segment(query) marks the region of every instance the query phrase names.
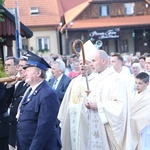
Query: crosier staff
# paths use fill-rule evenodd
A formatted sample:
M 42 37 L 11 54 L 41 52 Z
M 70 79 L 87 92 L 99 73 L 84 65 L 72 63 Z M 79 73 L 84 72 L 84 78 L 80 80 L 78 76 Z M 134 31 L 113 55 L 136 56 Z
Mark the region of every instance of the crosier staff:
M 87 91 L 89 91 L 89 85 L 87 75 L 87 71 L 85 67 L 86 66 L 86 62 L 84 50 L 83 42 L 79 39 L 78 39 L 74 41 L 72 47 L 74 53 L 80 56 L 80 55 L 76 50 L 76 44 L 79 43 L 81 48 L 82 53 L 83 63 L 85 73 L 85 77 L 86 81 Z

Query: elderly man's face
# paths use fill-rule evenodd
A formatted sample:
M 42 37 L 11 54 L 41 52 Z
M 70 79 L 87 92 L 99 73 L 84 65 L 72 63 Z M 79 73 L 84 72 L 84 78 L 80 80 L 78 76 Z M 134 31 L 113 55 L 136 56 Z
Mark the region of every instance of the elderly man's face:
M 58 78 L 62 73 L 62 71 L 58 68 L 58 64 L 52 64 L 51 67 L 52 74 L 54 78 Z
M 39 81 L 39 78 L 41 77 L 39 77 L 41 73 L 40 71 L 41 70 L 35 67 L 29 67 L 25 69 L 25 82 L 32 86 L 36 85 Z
M 5 63 L 5 71 L 8 76 L 16 76 L 16 75 L 18 72 L 18 65 L 15 65 L 13 59 L 8 59 L 10 60 L 6 60 Z

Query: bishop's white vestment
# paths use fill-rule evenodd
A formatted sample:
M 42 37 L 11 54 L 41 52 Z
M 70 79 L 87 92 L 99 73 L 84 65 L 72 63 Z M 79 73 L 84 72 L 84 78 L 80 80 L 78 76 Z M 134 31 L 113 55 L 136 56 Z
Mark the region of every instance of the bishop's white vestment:
M 60 107 L 58 118 L 60 120 L 61 134 L 62 146 L 62 150 L 87 150 L 88 145 L 89 129 L 89 111 L 85 106 L 86 99 L 87 95 L 85 91 L 87 90 L 86 81 L 85 77 L 84 77 L 81 75 L 72 80 L 67 89 Z M 92 90 L 94 85 L 93 86 L 93 81 L 97 74 L 93 73 L 88 76 L 89 86 L 91 91 Z
M 130 127 L 129 110 L 129 106 L 128 100 L 129 102 L 129 96 L 126 87 L 124 83 L 119 76 L 112 67 L 111 67 L 106 69 L 106 70 L 99 74 L 97 78 L 95 78 L 95 83 L 93 88 L 91 92 L 88 97 L 89 102 L 90 101 L 95 101 L 97 102 L 98 110 L 95 114 L 95 116 L 99 116 L 99 129 L 96 133 L 92 133 L 91 137 L 95 135 L 94 134 L 98 135 L 98 137 L 100 140 L 101 144 L 101 148 L 98 149 L 107 150 L 132 150 L 131 135 Z M 94 150 L 95 149 L 91 147 L 90 149 Z

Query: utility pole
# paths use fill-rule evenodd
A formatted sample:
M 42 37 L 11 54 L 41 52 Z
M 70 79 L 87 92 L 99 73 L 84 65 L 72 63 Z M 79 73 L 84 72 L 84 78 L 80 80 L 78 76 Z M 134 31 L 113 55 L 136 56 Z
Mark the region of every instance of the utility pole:
M 19 12 L 19 8 L 18 1 L 16 0 L 15 3 L 16 6 L 15 11 L 15 18 L 16 32 L 16 47 L 17 57 L 20 58 L 20 52 L 22 49 L 22 39 L 20 29 L 20 23 Z

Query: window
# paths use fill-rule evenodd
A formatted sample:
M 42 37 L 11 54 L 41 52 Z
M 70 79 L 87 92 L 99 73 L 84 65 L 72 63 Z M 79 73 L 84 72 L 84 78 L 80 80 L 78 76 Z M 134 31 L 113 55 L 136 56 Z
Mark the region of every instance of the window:
M 126 3 L 124 4 L 125 10 L 125 14 L 128 15 L 132 15 L 134 12 L 134 8 L 135 4 L 133 3 Z
M 125 52 L 123 53 L 128 52 L 128 40 L 123 39 L 121 42 L 121 51 L 122 53 Z
M 30 14 L 39 14 L 39 8 L 37 7 L 31 7 L 30 10 Z
M 47 51 L 50 49 L 49 42 L 49 38 L 48 37 L 44 37 L 42 38 L 37 38 L 37 49 L 42 52 Z
M 101 5 L 99 8 L 99 15 L 102 16 L 109 16 L 109 9 L 108 5 Z

